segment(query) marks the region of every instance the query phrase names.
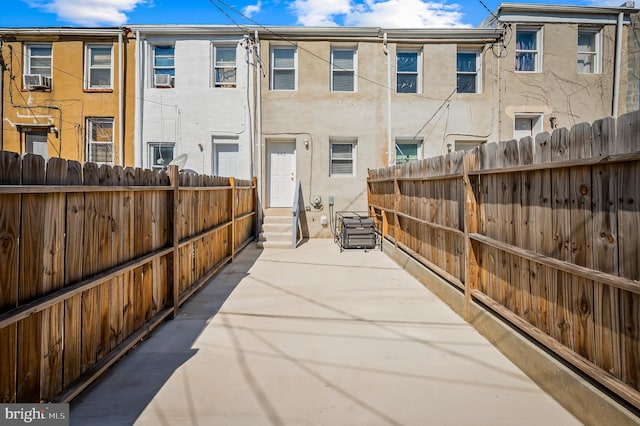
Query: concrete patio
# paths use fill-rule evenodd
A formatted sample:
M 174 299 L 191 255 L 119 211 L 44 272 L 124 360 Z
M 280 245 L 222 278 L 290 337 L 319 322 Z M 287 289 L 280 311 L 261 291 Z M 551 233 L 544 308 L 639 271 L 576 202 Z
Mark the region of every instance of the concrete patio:
M 182 308 L 179 317 L 160 326 L 151 337 L 137 346 L 107 374 L 71 404 L 71 425 L 370 425 L 537 425 L 542 424 L 571 425 L 580 423 L 534 383 L 474 329 L 381 251 L 341 250 L 330 240 L 310 240 L 296 249 L 258 249 L 253 242 Z

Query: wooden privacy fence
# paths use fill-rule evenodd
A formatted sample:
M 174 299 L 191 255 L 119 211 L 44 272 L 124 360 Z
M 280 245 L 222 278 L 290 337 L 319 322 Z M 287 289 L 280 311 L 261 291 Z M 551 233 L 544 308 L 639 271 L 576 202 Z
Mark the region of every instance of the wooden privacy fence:
M 616 119 L 610 118 L 538 135 L 532 138 L 483 145 L 471 153 L 460 152 L 368 172 L 369 210 L 382 221 L 383 232 L 387 238 L 464 292 L 467 305 L 472 300 L 480 302 L 614 393 L 638 412 L 640 405 L 640 112 L 634 112 Z
M 41 157 L 0 151 L 0 402 L 69 401 L 165 318 L 177 314 L 179 306 L 255 236 L 256 204 L 256 180 L 244 181 L 227 178 L 179 174 L 174 165 L 169 172 L 85 164 L 53 158 L 46 163 Z

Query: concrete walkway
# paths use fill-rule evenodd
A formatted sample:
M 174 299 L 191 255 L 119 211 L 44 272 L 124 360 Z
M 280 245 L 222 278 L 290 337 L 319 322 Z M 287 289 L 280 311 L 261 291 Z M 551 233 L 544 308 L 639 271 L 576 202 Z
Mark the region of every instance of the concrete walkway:
M 341 253 L 331 240 L 311 240 L 295 250 L 277 249 L 258 250 L 252 243 L 182 309 L 180 317 L 161 325 L 148 340 L 140 344 L 99 381 L 71 404 L 71 425 L 335 425 L 571 425 L 579 423 L 472 328 L 381 251 L 348 250 Z

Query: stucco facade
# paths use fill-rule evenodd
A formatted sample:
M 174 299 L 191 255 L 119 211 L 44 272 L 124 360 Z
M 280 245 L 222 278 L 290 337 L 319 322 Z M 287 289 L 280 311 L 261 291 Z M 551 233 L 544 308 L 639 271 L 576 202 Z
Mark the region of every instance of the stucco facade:
M 2 149 L 22 154 L 32 152 L 48 157 L 59 157 L 83 162 L 91 160 L 101 163 L 133 166 L 133 145 L 125 142 L 133 139 L 134 83 L 129 72 L 134 62 L 134 48 L 127 32 L 122 29 L 77 29 L 59 28 L 37 29 L 24 28 L 20 29 L 0 29 L 5 70 L 2 74 Z
M 500 32 L 481 30 L 391 30 L 359 28 L 305 29 L 277 28 L 260 34 L 261 62 L 265 71 L 261 76 L 261 174 L 263 207 L 273 207 L 274 173 L 270 163 L 273 159 L 269 144 L 287 142 L 295 148 L 293 155 L 295 160 L 291 181 L 300 180 L 302 198 L 307 211 L 302 215 L 310 237 L 331 237 L 329 199 L 333 196 L 333 211 L 367 211 L 366 170 L 394 164 L 401 152 L 396 145 L 418 150 L 411 153 L 411 158 L 424 158 L 454 150 L 459 142 L 482 143 L 494 137 L 496 82 L 487 71 L 496 60 L 485 47 L 500 37 Z M 354 88 L 348 91 L 332 91 L 332 49 L 355 51 Z M 273 49 L 295 49 L 295 87 L 282 90 L 273 87 Z M 457 93 L 457 54 L 461 51 L 477 52 L 477 93 Z M 417 89 L 412 93 L 401 93 L 398 84 L 398 52 L 415 52 L 418 58 Z M 336 166 L 332 144 L 352 144 L 351 171 L 334 173 Z
M 134 143 L 136 151 L 136 165 L 143 167 L 160 167 L 177 158 L 186 158 L 183 168 L 206 174 L 233 176 L 237 178 L 248 179 L 254 175 L 253 162 L 254 93 L 253 88 L 252 45 L 241 30 L 234 27 L 196 26 L 131 26 L 137 40 L 136 87 L 136 134 Z M 233 77 L 223 82 L 216 82 L 216 49 L 231 58 L 225 65 Z M 172 76 L 168 84 L 159 84 L 157 73 Z M 167 154 L 168 158 L 161 160 L 162 164 L 158 164 L 158 152 Z M 161 52 L 164 56 L 163 61 L 157 59 Z
M 570 127 L 581 122 L 590 122 L 603 117 L 618 115 L 638 109 L 637 82 L 638 71 L 637 52 L 638 42 L 630 25 L 637 12 L 632 3 L 617 7 L 544 6 L 510 3 L 503 3 L 482 26 L 505 30 L 504 45 L 500 47 L 502 54 L 498 64 L 500 117 L 499 122 L 499 139 L 506 140 L 523 135 L 527 132 L 526 121 L 530 120 L 532 135 L 539 131 L 550 131 L 556 127 Z M 528 54 L 537 55 L 536 60 L 524 65 L 528 69 L 519 69 L 519 58 Z

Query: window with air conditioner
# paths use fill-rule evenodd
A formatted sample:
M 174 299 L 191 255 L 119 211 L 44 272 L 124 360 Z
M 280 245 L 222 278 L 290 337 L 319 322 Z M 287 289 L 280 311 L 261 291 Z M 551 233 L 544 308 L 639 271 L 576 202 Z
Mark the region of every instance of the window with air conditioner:
M 23 87 L 27 90 L 47 89 L 51 88 L 52 66 L 52 45 L 49 43 L 29 43 L 24 46 L 24 64 Z
M 153 87 L 160 88 L 170 88 L 175 86 L 175 46 L 153 46 Z
M 87 118 L 86 122 L 87 136 L 87 150 L 86 157 L 87 161 L 100 164 L 113 164 L 114 160 L 114 118 Z
M 109 44 L 98 44 L 96 45 L 87 45 L 85 53 L 85 89 L 113 89 L 113 46 Z
M 236 87 L 236 73 L 237 69 L 236 60 L 236 45 L 217 45 L 213 47 L 214 53 L 214 87 L 225 88 L 232 88 Z
M 330 138 L 330 176 L 355 176 L 356 172 L 356 156 L 357 140 L 349 138 Z

